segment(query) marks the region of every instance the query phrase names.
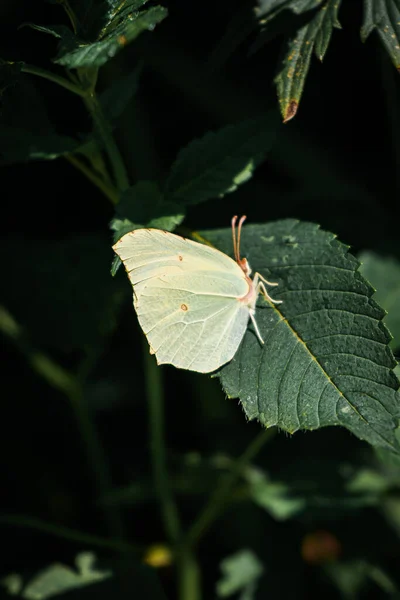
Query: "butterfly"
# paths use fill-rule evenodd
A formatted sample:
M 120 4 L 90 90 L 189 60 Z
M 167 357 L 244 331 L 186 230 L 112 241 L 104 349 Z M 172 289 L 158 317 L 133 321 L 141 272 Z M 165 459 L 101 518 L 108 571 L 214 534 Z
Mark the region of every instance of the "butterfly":
M 113 247 L 125 267 L 134 290 L 134 305 L 140 325 L 148 340 L 151 354 L 155 354 L 158 364 L 171 364 L 176 367 L 203 373 L 213 372 L 233 358 L 244 336 L 250 319 L 260 343 L 264 343 L 256 321 L 256 303 L 260 294 L 275 305 L 282 301 L 270 298 L 266 287 L 279 285 L 268 281 L 259 273 L 255 273 L 253 279 L 248 261 L 240 256 L 241 229 L 247 216 L 242 216 L 237 225 L 237 215 L 231 220 L 234 254 L 235 260 L 213 247 L 190 240 L 166 231 L 155 229 L 137 229 L 124 235 Z

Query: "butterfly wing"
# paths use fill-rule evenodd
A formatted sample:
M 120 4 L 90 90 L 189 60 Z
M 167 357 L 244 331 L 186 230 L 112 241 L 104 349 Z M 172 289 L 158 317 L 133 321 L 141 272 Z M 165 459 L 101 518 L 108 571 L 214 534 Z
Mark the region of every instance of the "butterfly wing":
M 248 292 L 248 284 L 240 267 L 231 258 L 215 249 L 160 230 L 147 230 L 141 229 L 130 233 L 123 237 L 114 247 L 124 264 L 134 288 L 134 303 L 140 324 L 159 363 L 169 363 L 177 367 L 202 372 L 211 372 L 232 359 L 245 333 L 249 317 L 249 309 L 237 300 Z
M 216 285 L 221 286 L 221 282 L 211 281 L 208 275 L 200 271 L 195 273 L 197 283 L 203 284 L 201 292 L 192 290 L 195 286 L 190 285 L 191 280 L 184 275 L 167 275 L 159 279 L 152 279 L 139 297 L 135 297 L 135 306 L 139 321 L 159 364 L 168 363 L 177 367 L 204 373 L 213 371 L 232 359 L 245 333 L 249 317 L 248 308 L 240 303 L 236 298 L 216 294 Z M 212 287 L 212 293 L 204 291 Z

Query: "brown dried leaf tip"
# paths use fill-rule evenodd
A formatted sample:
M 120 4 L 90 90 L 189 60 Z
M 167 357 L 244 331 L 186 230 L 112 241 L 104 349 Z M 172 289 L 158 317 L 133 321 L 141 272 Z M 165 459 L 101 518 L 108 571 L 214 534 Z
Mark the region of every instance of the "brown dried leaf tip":
M 298 108 L 298 102 L 294 100 L 292 100 L 289 104 L 285 112 L 283 123 L 287 123 L 289 121 L 296 115 Z

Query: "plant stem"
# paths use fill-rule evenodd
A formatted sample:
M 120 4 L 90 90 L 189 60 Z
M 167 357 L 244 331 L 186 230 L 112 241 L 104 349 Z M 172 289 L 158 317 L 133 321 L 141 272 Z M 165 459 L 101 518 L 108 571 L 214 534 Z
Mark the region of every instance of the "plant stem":
M 23 527 L 32 529 L 67 540 L 75 541 L 83 545 L 106 548 L 120 552 L 142 553 L 144 549 L 135 545 L 118 540 L 104 538 L 83 532 L 56 524 L 49 523 L 33 517 L 22 515 L 2 515 L 0 518 L 0 524 Z
M 191 551 L 186 551 L 178 557 L 177 563 L 179 580 L 178 581 L 178 596 L 179 600 L 201 600 L 200 571 L 194 555 Z
M 21 68 L 21 72 L 32 74 L 51 81 L 80 96 L 85 97 L 87 94 L 87 92 L 79 86 L 73 83 L 65 78 L 46 70 L 32 65 L 24 64 Z
M 97 187 L 98 187 L 113 204 L 118 204 L 118 193 L 101 178 L 82 161 L 78 159 L 74 154 L 68 154 L 64 156 L 71 164 L 79 170 Z
M 101 106 L 94 91 L 92 91 L 84 96 L 84 101 L 86 106 L 92 117 L 96 129 L 103 142 L 106 153 L 107 152 L 114 175 L 115 183 L 120 193 L 129 187 L 129 180 L 123 160 L 118 147 L 113 136 L 111 127 L 104 114 Z
M 181 535 L 181 530 L 178 512 L 169 484 L 166 462 L 166 454 L 164 430 L 164 400 L 163 387 L 161 375 L 161 370 L 156 364 L 153 356 L 149 355 L 147 344 L 144 352 L 145 362 L 145 369 L 146 389 L 149 406 L 149 425 L 152 467 L 155 486 L 160 504 L 163 521 L 171 546 L 176 547 Z
M 107 495 L 112 488 L 112 481 L 108 461 L 99 438 L 97 431 L 93 423 L 84 398 L 82 386 L 77 379 L 76 384 L 71 388 L 67 394 L 71 405 L 74 411 L 76 420 L 80 431 L 81 437 L 85 445 L 89 465 L 93 471 L 96 488 L 97 496 L 100 497 Z M 112 537 L 119 539 L 124 538 L 124 528 L 119 510 L 114 506 L 103 507 L 108 529 Z
M 249 445 L 241 456 L 234 463 L 229 473 L 224 476 L 216 489 L 187 534 L 183 544 L 183 548 L 189 549 L 194 547 L 199 540 L 205 533 L 219 515 L 231 496 L 235 485 L 245 467 L 256 455 L 265 443 L 270 440 L 275 433 L 274 429 L 270 428 L 262 431 Z
M 47 382 L 50 386 L 63 392 L 69 400 L 74 412 L 86 451 L 89 466 L 94 474 L 94 482 L 99 496 L 105 496 L 110 490 L 112 486 L 108 463 L 96 430 L 91 419 L 84 399 L 82 382 L 70 372 L 46 355 L 34 349 L 26 338 L 22 328 L 5 308 L 0 305 L 0 329 L 16 346 L 24 356 L 35 372 Z M 118 538 L 123 538 L 123 529 L 119 511 L 113 506 L 103 509 L 111 537 Z

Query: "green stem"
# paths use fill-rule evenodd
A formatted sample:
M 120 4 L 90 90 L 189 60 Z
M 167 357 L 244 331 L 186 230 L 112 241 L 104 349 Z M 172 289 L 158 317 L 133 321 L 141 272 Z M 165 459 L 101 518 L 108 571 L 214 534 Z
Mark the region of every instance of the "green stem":
M 176 547 L 181 535 L 181 530 L 178 512 L 170 487 L 166 463 L 166 452 L 164 432 L 164 397 L 161 370 L 156 364 L 153 356 L 149 355 L 147 344 L 144 352 L 145 360 L 145 369 L 146 389 L 149 406 L 149 422 L 152 468 L 156 492 L 159 500 L 164 524 L 171 546 Z
M 106 151 L 108 155 L 117 187 L 120 193 L 129 187 L 129 180 L 123 160 L 118 147 L 113 136 L 111 127 L 104 114 L 101 106 L 94 91 L 93 91 L 84 96 L 84 101 L 87 108 L 91 115 L 97 131 L 103 142 Z
M 119 199 L 118 194 L 115 189 L 108 185 L 93 171 L 82 161 L 78 159 L 74 154 L 68 154 L 64 156 L 73 166 L 79 170 L 97 187 L 101 190 L 104 194 L 113 204 L 117 204 Z
M 84 89 L 64 78 L 44 69 L 32 65 L 24 64 L 21 68 L 21 72 L 32 74 L 51 81 L 80 96 L 84 97 L 88 94 Z
M 198 565 L 194 555 L 191 551 L 187 551 L 179 556 L 177 561 L 178 571 L 178 596 L 179 600 L 201 600 L 201 596 L 200 573 Z
M 192 549 L 220 514 L 225 506 L 229 501 L 232 495 L 234 486 L 248 463 L 253 459 L 267 441 L 275 434 L 275 430 L 271 428 L 262 431 L 249 445 L 242 455 L 236 460 L 229 473 L 224 476 L 216 489 L 187 534 L 183 544 L 183 549 Z
M 85 447 L 89 466 L 93 473 L 98 495 L 103 496 L 107 495 L 112 487 L 107 460 L 96 431 L 89 414 L 83 394 L 83 386 L 81 381 L 71 373 L 46 355 L 38 351 L 32 347 L 24 334 L 23 330 L 13 317 L 4 307 L 0 306 L 0 330 L 11 339 L 37 374 L 41 376 L 50 386 L 63 392 L 69 400 L 74 411 L 77 422 Z M 123 529 L 119 511 L 114 507 L 105 507 L 104 511 L 110 533 L 115 538 L 123 538 Z
M 71 405 L 74 411 L 76 420 L 80 431 L 81 437 L 85 445 L 89 465 L 94 475 L 94 480 L 98 497 L 106 496 L 112 488 L 112 481 L 107 458 L 92 420 L 84 398 L 82 386 L 77 379 L 75 384 L 67 393 Z M 119 539 L 124 538 L 124 529 L 120 513 L 116 506 L 104 506 L 104 512 L 109 532 L 112 537 Z
M 0 524 L 20 527 L 33 529 L 38 531 L 64 539 L 74 541 L 84 545 L 102 548 L 106 548 L 124 553 L 142 553 L 144 549 L 135 545 L 118 540 L 104 538 L 55 524 L 49 523 L 33 517 L 22 515 L 4 515 L 0 517 Z

